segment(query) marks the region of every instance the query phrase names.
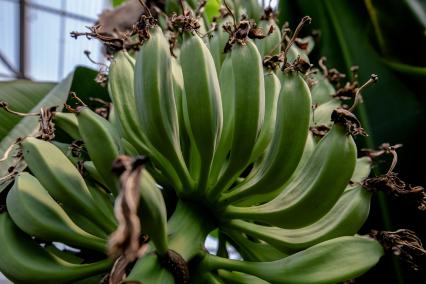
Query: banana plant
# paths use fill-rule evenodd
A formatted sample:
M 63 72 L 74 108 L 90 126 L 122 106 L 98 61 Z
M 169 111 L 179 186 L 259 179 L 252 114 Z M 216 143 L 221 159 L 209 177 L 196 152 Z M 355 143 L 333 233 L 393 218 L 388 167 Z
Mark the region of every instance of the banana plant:
M 68 113 L 52 111 L 46 120 L 45 109 L 40 111 L 40 131 L 58 129 L 69 135 L 65 140 L 39 134 L 18 139 L 19 154 L 29 168 L 17 174 L 5 198 L 5 212 L 0 214 L 0 271 L 15 283 L 309 283 L 337 283 L 357 278 L 377 264 L 384 253 L 384 246 L 377 240 L 381 234 L 361 235 L 357 234 L 369 214 L 372 193 L 365 184 L 371 168 L 371 158 L 359 157 L 353 136 L 365 133 L 352 111 L 356 106 L 363 87 L 357 89 L 353 107 L 349 108 L 333 96 L 335 90 L 321 70 L 310 71 L 308 49 L 293 45 L 301 26 L 311 18 L 305 16 L 290 38 L 287 33 L 281 36 L 270 10 L 259 20 L 266 32 L 260 31 L 254 21 L 236 15 L 227 3 L 206 36 L 198 30 L 209 25 L 198 8 L 195 14 L 185 5 L 182 14 L 170 16 L 168 29 L 160 26 L 148 9 L 122 42 L 136 43 L 124 49 L 115 47 L 109 68 L 107 87 L 112 104 L 107 115 L 100 116 L 75 95 L 78 106 L 67 106 Z M 218 252 L 208 252 L 204 247 L 205 239 L 214 232 L 218 235 Z M 254 17 L 263 13 L 254 0 L 244 10 Z M 85 36 L 103 39 L 106 46 L 113 42 L 93 30 Z M 229 247 L 234 247 L 242 258 L 230 260 Z

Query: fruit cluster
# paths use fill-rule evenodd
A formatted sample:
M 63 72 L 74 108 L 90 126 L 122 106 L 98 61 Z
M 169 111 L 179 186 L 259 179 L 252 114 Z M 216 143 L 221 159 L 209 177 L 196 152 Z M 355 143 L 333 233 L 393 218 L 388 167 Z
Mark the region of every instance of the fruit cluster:
M 183 15 L 171 17 L 169 30 L 156 24 L 148 13 L 139 24 L 142 44 L 134 55 L 124 50 L 116 52 L 109 67 L 108 86 L 112 107 L 107 119 L 82 104 L 70 113 L 55 113 L 53 118 L 56 128 L 83 142 L 77 145 L 28 137 L 19 142 L 28 170 L 19 174 L 7 196 L 7 213 L 0 214 L 0 271 L 16 283 L 97 283 L 102 280 L 114 283 L 267 283 L 336 283 L 357 277 L 375 265 L 384 252 L 377 240 L 356 234 L 368 216 L 372 192 L 363 189 L 362 182 L 370 173 L 371 159 L 357 157 L 357 150 L 352 134 L 360 132 L 357 120 L 334 95 L 337 91 L 320 70 L 309 70 L 308 54 L 312 46 L 312 39 L 296 39 L 298 27 L 290 38 L 288 28 L 281 32 L 269 10 L 258 23 L 236 15 L 227 6 L 206 35 L 197 29 L 207 29 L 202 17 L 198 26 L 188 8 Z M 216 255 L 206 252 L 203 246 L 207 235 L 218 231 L 219 247 Z M 226 248 L 227 243 L 235 248 L 244 260 L 230 260 Z M 175 38 L 171 53 L 169 40 Z

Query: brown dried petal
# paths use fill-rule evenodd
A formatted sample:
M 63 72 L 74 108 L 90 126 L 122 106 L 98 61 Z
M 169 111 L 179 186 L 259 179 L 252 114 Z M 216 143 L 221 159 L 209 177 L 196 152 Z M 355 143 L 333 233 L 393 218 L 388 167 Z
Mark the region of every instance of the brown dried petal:
M 264 33 L 263 29 L 259 28 L 251 28 L 249 32 L 248 37 L 252 39 L 262 39 L 266 37 L 266 35 Z
M 330 129 L 331 128 L 326 125 L 323 124 L 319 125 L 310 127 L 310 130 L 314 136 L 321 138 L 325 136 L 329 131 Z
M 426 211 L 426 193 L 423 187 L 419 186 L 412 186 L 406 183 L 397 177 L 397 173 L 390 172 L 388 174 L 370 178 L 364 179 L 363 185 L 367 190 L 374 191 L 380 191 L 393 194 L 395 197 L 404 199 L 404 200 L 414 204 L 419 210 Z
M 425 263 L 426 251 L 423 247 L 421 240 L 416 236 L 415 232 L 407 229 L 401 229 L 394 232 L 382 231 L 377 231 L 375 230 L 371 231 L 370 236 L 380 242 L 385 250 L 390 251 L 395 255 L 397 255 L 403 260 L 409 264 L 414 270 L 418 270 L 420 266 L 419 263 Z
M 361 124 L 355 115 L 349 111 L 342 108 L 338 108 L 333 111 L 330 119 L 336 123 L 340 123 L 346 127 L 348 133 L 355 136 L 356 135 L 358 135 L 369 136 L 361 126 Z
M 140 241 L 141 227 L 139 218 L 137 214 L 139 203 L 139 186 L 141 173 L 143 169 L 143 163 L 135 163 L 135 161 L 126 156 L 120 156 L 114 164 L 114 168 L 116 172 L 119 167 L 122 173 L 120 177 L 121 191 L 115 202 L 115 214 L 118 221 L 118 227 L 115 232 L 111 235 L 109 242 L 109 254 L 115 256 L 122 255 L 130 262 L 134 261 L 139 256 L 144 253 L 147 247 L 145 243 L 141 246 Z
M 37 137 L 43 140 L 50 141 L 54 139 L 55 137 L 55 132 L 54 134 L 55 129 L 52 120 L 54 116 L 54 112 L 56 111 L 56 107 L 52 107 L 48 108 L 42 108 L 40 112 L 39 124 L 39 133 Z

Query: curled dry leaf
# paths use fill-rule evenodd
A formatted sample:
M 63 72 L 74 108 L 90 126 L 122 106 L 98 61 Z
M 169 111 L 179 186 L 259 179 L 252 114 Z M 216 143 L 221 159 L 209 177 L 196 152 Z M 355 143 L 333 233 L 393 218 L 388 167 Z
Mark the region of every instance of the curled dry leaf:
M 139 185 L 141 173 L 143 169 L 143 164 L 140 158 L 133 159 L 127 156 L 121 156 L 114 162 L 113 169 L 117 174 L 120 174 L 120 181 L 121 191 L 115 202 L 115 215 L 118 221 L 118 227 L 114 233 L 110 237 L 108 246 L 109 254 L 113 256 L 123 255 L 129 262 L 133 261 L 139 256 L 143 254 L 147 248 L 146 244 L 141 244 L 140 240 L 141 232 L 141 227 L 139 218 L 137 213 L 139 202 Z
M 426 192 L 422 186 L 413 186 L 405 183 L 405 182 L 398 178 L 396 173 L 390 172 L 389 173 L 379 176 L 366 179 L 363 183 L 363 185 L 367 190 L 374 191 L 381 191 L 392 194 L 397 197 L 405 200 L 408 202 L 413 203 L 419 210 L 426 211 Z
M 369 235 L 380 242 L 385 250 L 390 251 L 395 255 L 397 255 L 403 260 L 409 264 L 414 270 L 418 270 L 421 265 L 420 264 L 424 263 L 426 258 L 426 251 L 423 247 L 421 240 L 416 236 L 415 232 L 407 229 L 400 229 L 394 232 L 372 230 Z

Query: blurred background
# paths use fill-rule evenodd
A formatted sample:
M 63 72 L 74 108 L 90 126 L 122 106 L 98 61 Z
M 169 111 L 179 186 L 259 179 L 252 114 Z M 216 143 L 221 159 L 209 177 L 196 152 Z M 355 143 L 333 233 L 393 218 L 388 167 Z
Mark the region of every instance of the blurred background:
M 85 26 L 92 26 L 96 21 L 98 16 L 103 10 L 111 7 L 111 0 L 74 0 L 70 1 L 62 0 L 0 0 L 0 80 L 9 80 L 13 78 L 26 78 L 39 81 L 60 81 L 78 65 L 89 65 L 93 66 L 83 54 L 84 49 L 91 50 L 93 59 L 102 61 L 100 45 L 97 41 L 81 40 L 76 40 L 70 37 L 70 31 L 85 30 Z
M 379 82 L 364 93 L 364 104 L 358 109 L 358 115 L 370 136 L 359 142 L 365 147 L 376 148 L 383 142 L 394 144 L 401 143 L 405 146 L 398 151 L 399 159 L 396 171 L 401 179 L 412 185 L 426 185 L 426 151 L 421 139 L 426 128 L 426 93 L 424 85 L 426 81 L 426 0 L 284 0 L 277 1 L 259 0 L 259 4 L 268 5 L 278 8 L 280 25 L 287 21 L 293 29 L 304 15 L 310 15 L 314 21 L 302 30 L 302 36 L 315 34 L 316 45 L 311 57 L 312 63 L 316 65 L 321 56 L 327 56 L 327 65 L 349 75 L 352 65 L 359 65 L 359 82 L 365 82 L 372 72 L 379 75 Z M 90 50 L 92 60 L 101 63 L 105 61 L 100 44 L 96 40 L 76 39 L 70 37 L 71 31 L 87 31 L 86 26 L 93 26 L 104 9 L 109 9 L 123 1 L 111 0 L 0 0 L 0 81 L 20 79 L 48 82 L 59 82 L 78 66 L 85 66 L 95 70 L 79 69 L 78 78 L 94 85 L 94 79 L 98 66 L 89 61 L 83 51 Z M 373 200 L 370 218 L 361 233 L 367 233 L 370 229 L 391 230 L 406 228 L 416 231 L 422 239 L 426 241 L 425 222 L 425 213 L 401 201 L 383 194 L 377 194 Z M 382 259 L 378 266 L 353 283 L 426 283 L 425 260 L 419 259 L 420 270 L 417 271 L 389 256 Z M 389 164 L 389 159 L 383 159 L 374 169 L 376 175 L 385 173 Z M 6 283 L 0 275 L 0 283 Z M 54 85 L 46 85 L 47 90 Z

